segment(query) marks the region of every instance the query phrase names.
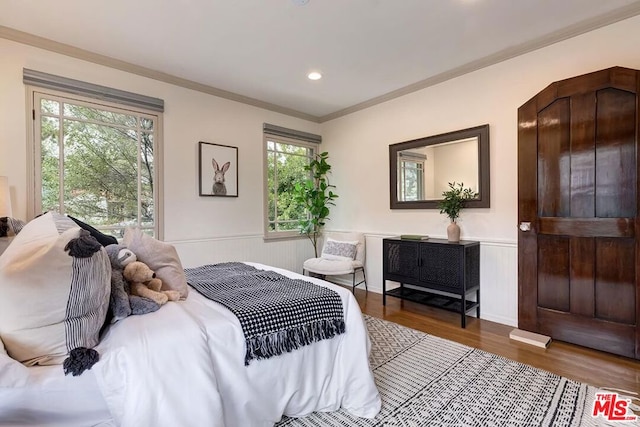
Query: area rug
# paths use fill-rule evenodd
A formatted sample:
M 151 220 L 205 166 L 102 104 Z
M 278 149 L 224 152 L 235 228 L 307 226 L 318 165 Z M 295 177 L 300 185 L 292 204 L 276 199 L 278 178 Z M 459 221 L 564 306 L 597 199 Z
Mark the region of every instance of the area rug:
M 370 362 L 382 400 L 382 409 L 375 419 L 365 419 L 354 417 L 344 410 L 326 413 L 315 413 L 303 418 L 283 418 L 276 426 L 281 427 L 414 426 L 456 426 L 591 426 L 608 425 L 603 419 L 591 417 L 596 388 L 489 353 L 376 318 L 364 315 L 372 342 Z

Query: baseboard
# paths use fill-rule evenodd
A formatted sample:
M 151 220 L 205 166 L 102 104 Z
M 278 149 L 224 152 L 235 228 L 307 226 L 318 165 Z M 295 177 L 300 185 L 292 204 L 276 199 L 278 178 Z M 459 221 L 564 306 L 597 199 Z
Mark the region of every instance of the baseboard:
M 513 318 L 509 317 L 492 315 L 492 314 L 486 312 L 486 308 L 483 307 L 481 303 L 481 319 L 504 325 L 515 327 L 517 327 L 518 323 L 517 318 Z
M 510 339 L 543 348 L 547 348 L 551 341 L 551 337 L 531 332 L 518 329 L 513 329 L 509 335 Z

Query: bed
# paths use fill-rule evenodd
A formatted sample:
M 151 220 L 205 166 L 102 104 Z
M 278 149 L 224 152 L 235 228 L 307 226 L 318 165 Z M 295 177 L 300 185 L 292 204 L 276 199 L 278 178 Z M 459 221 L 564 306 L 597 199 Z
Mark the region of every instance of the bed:
M 216 427 L 271 426 L 284 416 L 301 417 L 315 411 L 334 411 L 342 407 L 358 417 L 372 418 L 379 412 L 381 403 L 368 362 L 370 343 L 359 306 L 349 291 L 333 284 L 281 269 L 254 263 L 245 263 L 260 269 L 275 271 L 287 277 L 300 278 L 336 292 L 342 301 L 346 332 L 275 357 L 253 361 L 245 367 L 245 341 L 238 318 L 225 307 L 192 290 L 184 301 L 166 303 L 159 311 L 139 316 L 131 316 L 110 326 L 95 347 L 101 358 L 91 369 L 78 376 L 65 375 L 60 365 L 28 367 L 14 360 L 0 346 L 0 425 L 79 426 L 158 426 L 203 425 Z

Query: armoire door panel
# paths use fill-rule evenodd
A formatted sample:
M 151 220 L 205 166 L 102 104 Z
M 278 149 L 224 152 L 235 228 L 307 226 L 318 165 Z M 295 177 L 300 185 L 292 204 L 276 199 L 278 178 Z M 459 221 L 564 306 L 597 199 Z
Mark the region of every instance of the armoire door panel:
M 572 218 L 540 218 L 538 222 L 538 234 L 563 235 L 569 235 L 581 237 L 635 237 L 635 222 L 634 218 Z
M 628 357 L 635 357 L 635 327 L 597 319 L 589 318 L 542 308 L 537 308 L 537 317 L 539 326 L 538 333 L 550 336 L 555 340 L 568 342 Z
M 591 317 L 595 316 L 595 265 L 594 261 L 595 255 L 595 238 L 573 237 L 570 240 L 570 312 L 573 314 Z
M 570 170 L 571 190 L 570 211 L 573 218 L 579 217 L 590 218 L 595 216 L 595 111 L 596 97 L 591 92 L 571 97 L 571 159 Z
M 598 90 L 597 97 L 596 140 L 596 216 L 602 218 L 627 217 L 636 217 L 636 126 L 634 118 L 637 114 L 636 109 L 636 98 L 634 94 L 616 89 Z
M 554 236 L 538 236 L 538 306 L 555 310 L 568 312 L 570 309 L 570 289 L 569 272 L 570 266 L 569 241 L 566 237 Z
M 629 267 L 635 265 L 635 239 L 619 239 L 601 238 L 596 240 L 596 260 L 595 299 L 596 297 L 595 318 L 631 325 L 635 325 L 636 315 L 636 304 L 635 269 Z
M 570 100 L 566 98 L 557 100 L 538 114 L 538 138 L 544 140 L 546 144 L 538 145 L 538 209 L 540 217 L 564 217 L 570 215 L 571 184 L 570 180 L 571 176 L 570 159 L 571 150 L 570 143 Z

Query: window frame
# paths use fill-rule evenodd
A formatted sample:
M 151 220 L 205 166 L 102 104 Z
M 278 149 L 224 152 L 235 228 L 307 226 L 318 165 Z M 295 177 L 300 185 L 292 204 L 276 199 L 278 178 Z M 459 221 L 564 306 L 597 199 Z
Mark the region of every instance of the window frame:
M 316 143 L 297 138 L 280 136 L 267 132 L 263 132 L 263 163 L 264 167 L 263 182 L 264 195 L 263 206 L 263 235 L 264 240 L 286 239 L 299 238 L 306 237 L 297 230 L 277 231 L 269 231 L 269 200 L 270 190 L 268 187 L 268 164 L 269 158 L 268 141 L 272 141 L 307 148 L 313 150 L 308 159 L 313 159 L 320 149 L 319 143 Z
M 398 194 L 402 201 L 417 201 L 424 200 L 425 196 L 424 188 L 425 172 L 425 160 L 412 158 L 406 159 L 398 158 L 398 171 L 399 175 L 398 180 L 399 183 Z M 416 176 L 417 194 L 415 199 L 406 200 L 406 178 L 407 170 L 415 170 Z M 407 163 L 415 165 L 415 167 L 407 167 Z
M 92 98 L 84 95 L 29 85 L 25 85 L 26 92 L 27 118 L 27 214 L 28 218 L 32 218 L 39 214 L 38 207 L 42 206 L 41 194 L 40 137 L 40 106 L 38 102 L 42 97 L 65 100 L 82 105 L 120 113 L 128 112 L 135 115 L 150 116 L 155 117 L 153 146 L 154 166 L 153 170 L 154 188 L 153 192 L 154 204 L 154 237 L 159 240 L 164 239 L 164 205 L 163 196 L 164 192 L 163 175 L 164 166 L 163 161 L 163 112 Z

